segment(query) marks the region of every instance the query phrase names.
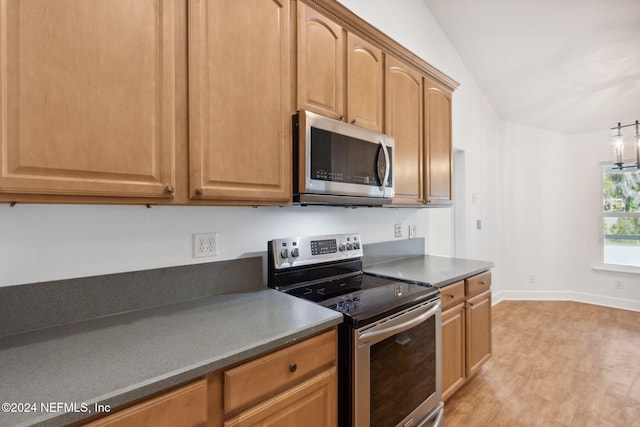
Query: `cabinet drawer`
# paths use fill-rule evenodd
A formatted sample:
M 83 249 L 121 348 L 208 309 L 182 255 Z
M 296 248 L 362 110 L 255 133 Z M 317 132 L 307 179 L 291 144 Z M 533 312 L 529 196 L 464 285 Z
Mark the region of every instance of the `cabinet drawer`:
M 441 300 L 442 310 L 445 310 L 447 308 L 459 303 L 463 301 L 465 297 L 465 292 L 464 281 L 460 281 L 444 287 L 440 289 L 441 293 Z
M 336 364 L 337 350 L 336 330 L 332 330 L 299 343 L 267 355 L 260 358 L 224 372 L 224 400 L 225 414 L 234 411 L 293 385 L 308 378 L 313 375 Z
M 117 413 L 105 417 L 85 425 L 85 427 L 136 427 L 147 426 L 151 427 L 164 426 L 204 426 L 207 421 L 207 400 L 206 393 L 207 385 L 206 380 L 200 380 L 194 383 L 179 388 L 143 402 Z
M 489 289 L 491 285 L 491 272 L 485 272 L 469 278 L 465 279 L 466 295 L 470 296 Z
M 321 427 L 335 427 L 337 423 L 337 370 L 335 366 L 265 401 L 242 412 L 236 416 L 224 422 L 224 427 L 243 427 L 256 426 L 267 427 L 290 426 Z

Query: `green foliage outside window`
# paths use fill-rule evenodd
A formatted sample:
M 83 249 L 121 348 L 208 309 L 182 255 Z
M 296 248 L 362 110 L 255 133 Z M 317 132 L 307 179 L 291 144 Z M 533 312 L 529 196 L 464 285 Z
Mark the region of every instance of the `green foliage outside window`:
M 627 245 L 640 245 L 640 216 L 635 215 L 640 212 L 640 171 L 615 171 L 607 168 L 603 174 L 603 189 L 604 231 L 605 237 L 612 243 Z M 630 216 L 619 215 L 630 212 Z M 607 216 L 612 212 L 616 215 Z

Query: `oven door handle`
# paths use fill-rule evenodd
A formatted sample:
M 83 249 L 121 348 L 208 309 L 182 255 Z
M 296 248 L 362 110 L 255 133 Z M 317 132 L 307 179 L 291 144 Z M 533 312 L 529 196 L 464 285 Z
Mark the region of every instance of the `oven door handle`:
M 440 300 L 435 303 L 426 305 L 417 309 L 413 312 L 407 313 L 395 320 L 398 320 L 402 322 L 386 327 L 385 328 L 383 323 L 381 329 L 374 327 L 370 330 L 359 335 L 358 340 L 361 344 L 365 344 L 376 339 L 381 340 L 393 335 L 410 329 L 422 323 L 439 311 L 441 307 Z M 402 321 L 405 317 L 410 317 L 408 320 Z

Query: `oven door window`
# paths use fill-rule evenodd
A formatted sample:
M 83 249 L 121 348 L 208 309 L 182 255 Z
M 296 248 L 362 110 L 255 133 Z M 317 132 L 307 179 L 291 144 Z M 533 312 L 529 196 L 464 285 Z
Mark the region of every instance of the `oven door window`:
M 370 426 L 395 426 L 429 397 L 436 392 L 436 320 L 433 316 L 426 321 L 411 329 L 392 336 L 372 345 L 370 351 Z

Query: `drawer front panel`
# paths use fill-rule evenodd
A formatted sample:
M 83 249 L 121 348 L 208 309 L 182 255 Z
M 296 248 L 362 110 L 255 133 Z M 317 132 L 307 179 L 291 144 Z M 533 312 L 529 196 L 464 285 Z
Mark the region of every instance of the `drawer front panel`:
M 491 285 L 491 272 L 485 272 L 472 277 L 465 280 L 466 290 L 466 295 L 469 296 L 485 291 L 489 289 Z
M 444 287 L 440 289 L 441 293 L 441 298 L 442 310 L 464 301 L 465 296 L 465 292 L 464 281 L 460 281 Z
M 224 372 L 224 399 L 225 413 L 229 413 L 289 387 L 308 378 L 313 375 L 336 364 L 337 350 L 337 343 L 336 330 L 332 330 L 299 343 L 267 355 Z

